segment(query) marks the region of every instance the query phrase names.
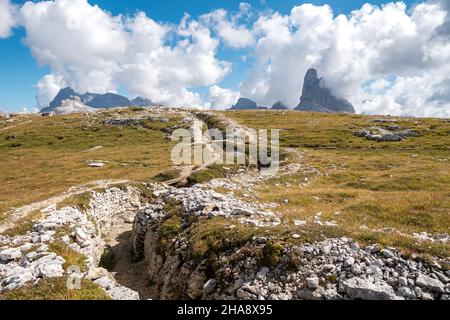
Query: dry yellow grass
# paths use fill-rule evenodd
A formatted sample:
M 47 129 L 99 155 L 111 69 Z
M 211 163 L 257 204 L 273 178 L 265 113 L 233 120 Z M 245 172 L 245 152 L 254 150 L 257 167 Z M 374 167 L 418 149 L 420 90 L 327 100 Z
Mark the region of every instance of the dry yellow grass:
M 281 146 L 296 149 L 304 155 L 300 162 L 319 169 L 320 175 L 300 172 L 292 175 L 270 180 L 263 185 L 257 188 L 256 195 L 260 200 L 278 203 L 278 210 L 282 212 L 285 220 L 302 219 L 314 224 L 314 216 L 320 212 L 322 221 L 336 221 L 341 229 L 347 234 L 364 241 L 374 241 L 386 245 L 394 245 L 409 250 L 448 257 L 450 253 L 449 245 L 437 243 L 419 243 L 411 237 L 413 233 L 424 232 L 431 234 L 450 233 L 450 167 L 449 163 L 450 139 L 450 124 L 440 119 L 399 119 L 396 124 L 405 128 L 410 128 L 420 132 L 423 136 L 407 139 L 400 142 L 376 142 L 353 136 L 353 131 L 371 126 L 384 125 L 371 122 L 377 117 L 350 115 L 309 113 L 292 111 L 245 111 L 243 112 L 225 112 L 227 116 L 249 127 L 256 128 L 273 128 L 284 129 L 281 133 Z M 389 228 L 380 233 L 374 230 Z
M 173 115 L 168 123 L 157 122 L 149 123 L 147 127 L 126 126 L 122 127 L 102 124 L 102 120 L 108 116 L 115 117 L 111 111 L 93 116 L 75 115 L 55 116 L 51 117 L 31 116 L 14 118 L 14 122 L 0 124 L 0 128 L 7 128 L 31 120 L 23 125 L 0 131 L 0 217 L 11 208 L 41 200 L 60 193 L 73 186 L 101 179 L 120 179 L 139 180 L 148 179 L 159 172 L 170 167 L 170 152 L 172 144 L 160 129 L 172 126 L 177 123 L 177 116 Z M 92 168 L 87 165 L 88 160 L 97 160 L 108 161 L 103 168 Z M 97 146 L 103 146 L 98 149 L 91 149 Z

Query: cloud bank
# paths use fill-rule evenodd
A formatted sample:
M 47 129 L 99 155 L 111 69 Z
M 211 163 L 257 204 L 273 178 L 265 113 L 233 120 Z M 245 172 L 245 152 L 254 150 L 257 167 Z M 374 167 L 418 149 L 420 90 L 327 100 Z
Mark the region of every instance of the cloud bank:
M 217 60 L 215 56 L 219 42 L 211 36 L 209 29 L 186 16 L 177 26 L 160 24 L 151 19 L 141 12 L 131 17 L 113 16 L 97 6 L 92 6 L 85 0 L 55 0 L 57 1 L 26 2 L 20 10 L 20 20 L 27 32 L 25 42 L 38 62 L 51 67 L 52 73 L 44 77 L 37 85 L 39 105 L 44 107 L 61 86 L 69 86 L 81 92 L 101 92 L 116 91 L 120 86 L 124 86 L 134 95 L 146 96 L 156 102 L 185 106 L 202 104 L 197 93 L 188 90 L 192 87 L 213 85 L 229 72 L 229 63 Z
M 398 2 L 379 7 L 368 4 L 346 16 L 342 15 L 334 16 L 331 7 L 306 4 L 294 7 L 289 15 L 281 15 L 277 13 L 261 16 L 252 28 L 259 36 L 254 52 L 257 61 L 250 75 L 241 85 L 241 92 L 261 103 L 267 104 L 279 99 L 291 106 L 298 104 L 299 92 L 303 82 L 302 77 L 310 66 L 316 67 L 336 93 L 350 100 L 359 112 L 424 116 L 449 116 L 450 108 L 450 100 L 432 98 L 446 86 L 442 84 L 449 80 L 450 54 L 450 42 L 435 34 L 445 25 L 448 12 L 441 3 L 423 3 L 416 6 L 408 13 L 405 3 Z
M 289 15 L 273 11 L 259 11 L 242 2 L 236 12 L 218 9 L 195 18 L 186 15 L 177 25 L 155 21 L 141 11 L 129 16 L 115 16 L 85 0 L 58 0 L 26 3 L 20 8 L 11 5 L 10 0 L 0 0 L 0 37 L 8 37 L 15 25 L 22 25 L 26 31 L 25 43 L 40 64 L 50 66 L 51 74 L 45 75 L 36 86 L 39 106 L 45 106 L 62 86 L 70 86 L 79 91 L 107 92 L 125 88 L 133 95 L 140 95 L 161 103 L 172 105 L 222 108 L 231 106 L 240 95 L 254 99 L 261 105 L 270 105 L 279 100 L 293 108 L 298 104 L 305 71 L 315 66 L 333 90 L 353 103 L 358 112 L 365 113 L 450 117 L 450 3 L 446 0 L 429 0 L 409 8 L 402 2 L 392 2 L 380 7 L 367 4 L 347 15 L 336 15 L 331 7 L 308 4 L 293 7 Z M 227 75 L 240 70 L 232 70 L 233 63 L 217 57 L 222 49 L 235 52 L 237 56 L 252 57 L 242 62 L 252 64 L 248 73 L 240 75 L 242 79 L 238 89 L 223 88 L 220 83 Z M 195 90 L 199 87 L 207 87 L 204 101 Z

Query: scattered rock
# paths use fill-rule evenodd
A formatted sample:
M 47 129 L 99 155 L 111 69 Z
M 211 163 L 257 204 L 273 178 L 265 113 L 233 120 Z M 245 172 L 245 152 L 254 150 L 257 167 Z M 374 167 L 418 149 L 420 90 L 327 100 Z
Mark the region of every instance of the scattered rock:
M 313 289 L 314 290 L 318 288 L 319 284 L 319 279 L 316 277 L 311 277 L 306 279 L 306 284 L 309 289 Z
M 443 293 L 445 292 L 444 288 L 445 288 L 444 284 L 442 283 L 437 279 L 435 279 L 421 273 L 419 273 L 415 281 L 415 283 L 419 286 L 430 290 L 436 292 Z
M 97 168 L 104 167 L 105 165 L 105 163 L 101 162 L 90 162 L 92 163 L 88 163 L 89 168 L 90 167 Z
M 297 226 L 303 226 L 307 224 L 307 222 L 302 220 L 294 220 L 294 225 Z

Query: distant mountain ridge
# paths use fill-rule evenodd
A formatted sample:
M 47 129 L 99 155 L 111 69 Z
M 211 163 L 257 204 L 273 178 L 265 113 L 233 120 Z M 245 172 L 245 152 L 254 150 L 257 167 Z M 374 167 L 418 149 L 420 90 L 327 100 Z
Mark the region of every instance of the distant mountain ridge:
M 102 109 L 103 108 L 110 108 L 132 106 L 151 106 L 155 104 L 152 101 L 148 99 L 140 97 L 130 100 L 128 98 L 118 94 L 112 93 L 97 94 L 88 92 L 84 94 L 80 94 L 69 87 L 67 87 L 60 90 L 53 100 L 50 102 L 48 107 L 42 109 L 41 112 L 53 112 L 58 108 L 63 106 L 65 100 L 73 100 L 80 104 L 90 108 Z
M 290 110 L 288 109 L 290 108 L 285 105 L 280 101 L 279 101 L 274 104 L 273 105 L 271 109 L 274 110 Z
M 235 105 L 234 105 L 228 110 L 270 110 L 268 109 L 277 110 L 288 110 L 289 108 L 279 101 L 274 104 L 270 109 L 270 107 L 262 106 L 258 106 L 256 102 L 255 102 L 250 99 L 241 97 L 242 98 L 239 98 Z
M 258 108 L 257 104 L 253 101 L 247 98 L 241 98 L 243 97 L 239 98 L 235 105 L 232 106 L 230 110 L 251 110 L 258 109 Z

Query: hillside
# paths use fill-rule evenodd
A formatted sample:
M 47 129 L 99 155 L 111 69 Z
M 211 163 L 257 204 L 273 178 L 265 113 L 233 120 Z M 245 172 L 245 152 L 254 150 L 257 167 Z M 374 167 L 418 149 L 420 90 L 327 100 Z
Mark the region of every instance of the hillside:
M 93 113 L 44 117 L 36 115 L 25 115 L 0 119 L 0 213 L 0 299 L 106 299 L 148 298 L 219 299 L 346 299 L 448 299 L 449 274 L 450 180 L 449 174 L 450 124 L 448 120 L 365 116 L 346 114 L 330 114 L 290 111 L 260 111 L 191 112 L 178 109 L 146 108 L 107 109 Z M 187 128 L 195 124 L 223 130 L 230 126 L 246 128 L 280 129 L 281 165 L 279 172 L 264 175 L 254 166 L 226 166 L 209 163 L 198 166 L 173 166 L 169 158 L 174 144 L 168 137 L 175 128 Z M 85 284 L 80 292 L 67 294 L 61 287 L 70 265 L 78 265 L 83 271 Z

